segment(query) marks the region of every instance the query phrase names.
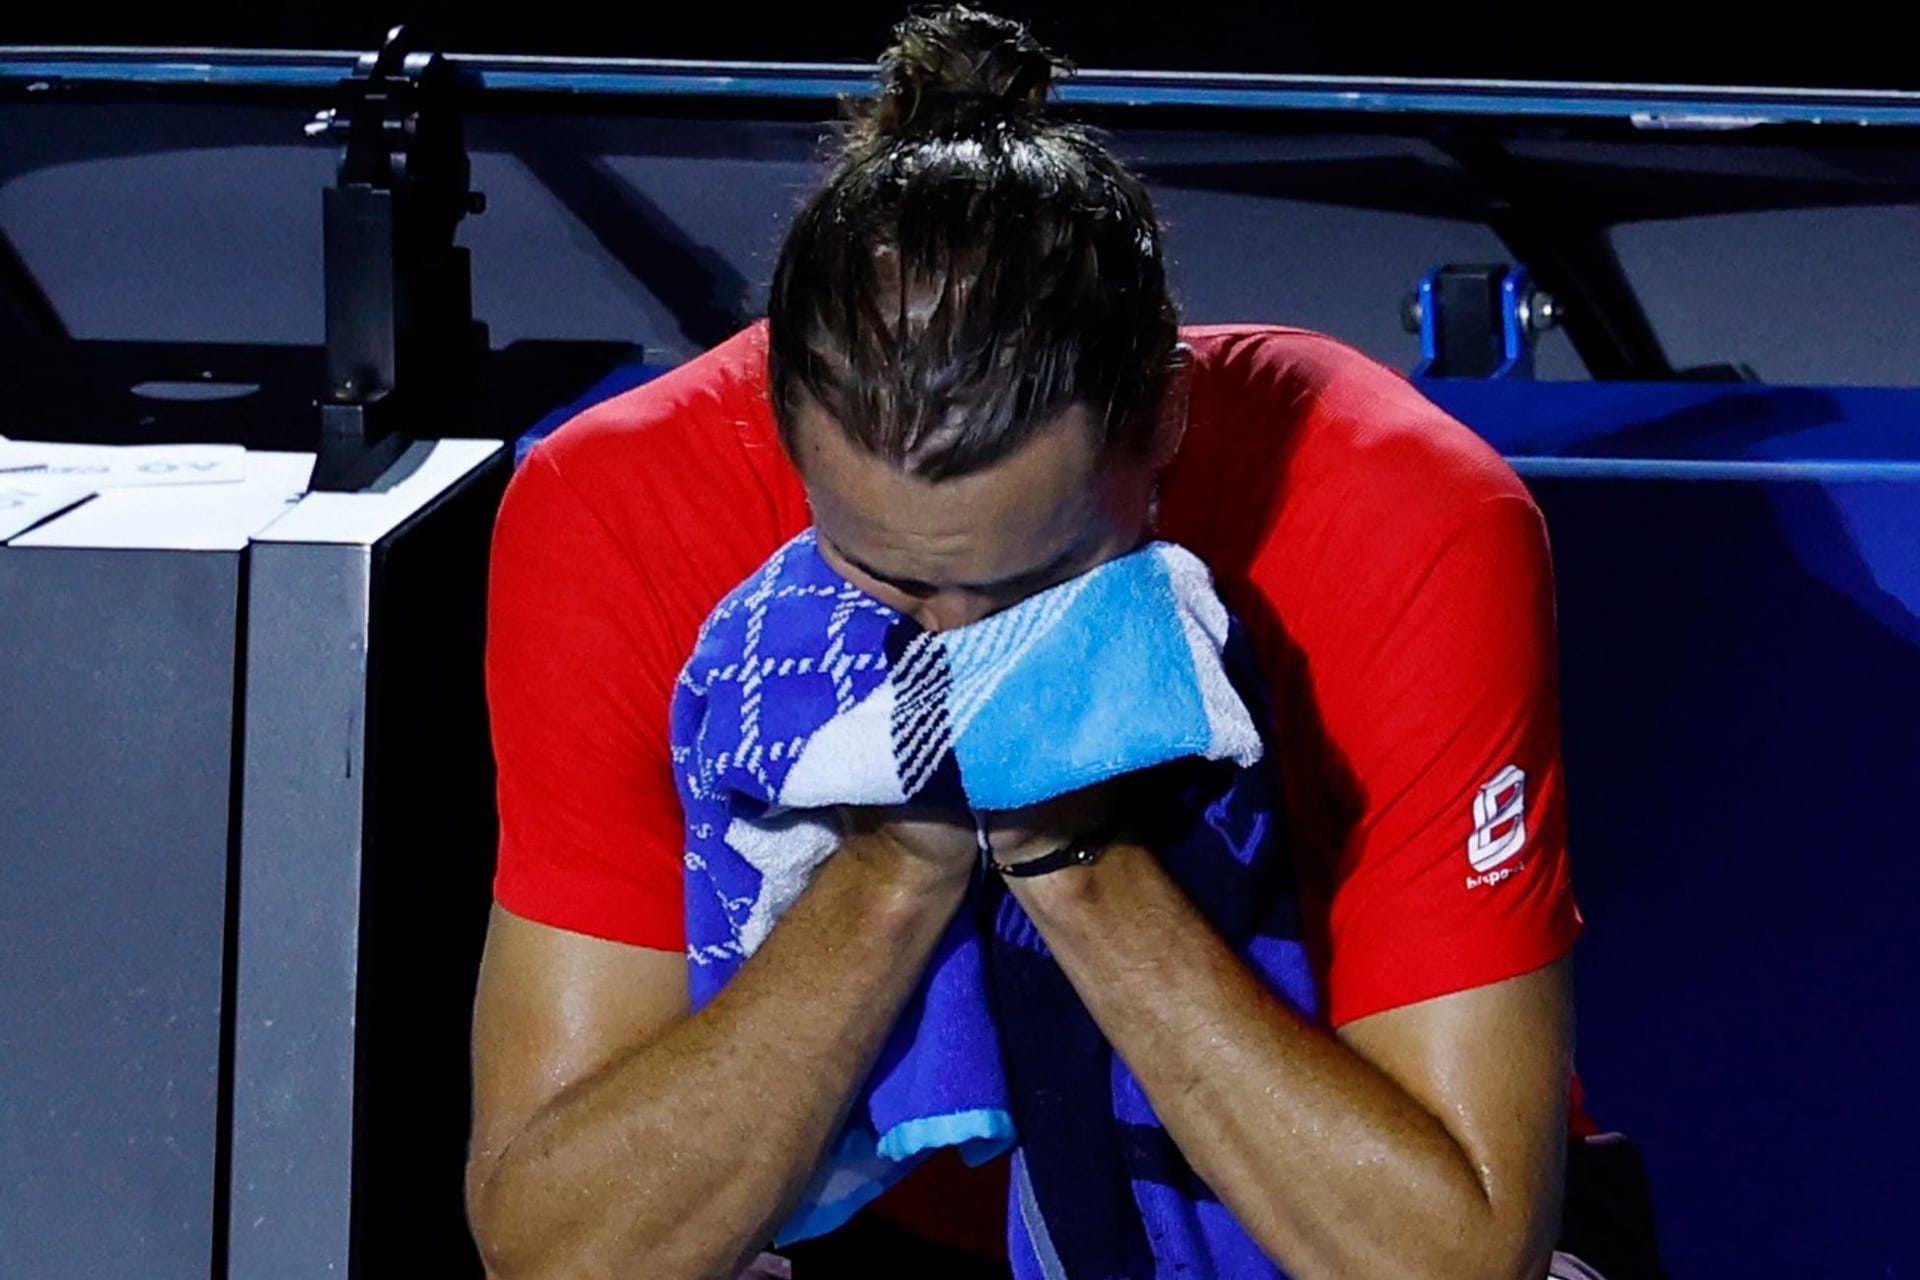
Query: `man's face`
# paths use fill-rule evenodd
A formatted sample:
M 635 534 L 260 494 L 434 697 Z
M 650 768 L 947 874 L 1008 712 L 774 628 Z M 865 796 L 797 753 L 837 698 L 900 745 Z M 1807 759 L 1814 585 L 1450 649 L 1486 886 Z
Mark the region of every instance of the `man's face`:
M 937 482 L 915 477 L 860 449 L 826 413 L 810 403 L 797 413 L 792 432 L 795 461 L 809 494 L 821 553 L 829 565 L 861 589 L 932 630 L 948 630 L 984 617 L 1139 546 L 1149 531 L 1154 466 L 1149 459 L 1099 458 L 1087 409 L 1076 405 L 1041 427 L 1019 450 L 981 471 Z

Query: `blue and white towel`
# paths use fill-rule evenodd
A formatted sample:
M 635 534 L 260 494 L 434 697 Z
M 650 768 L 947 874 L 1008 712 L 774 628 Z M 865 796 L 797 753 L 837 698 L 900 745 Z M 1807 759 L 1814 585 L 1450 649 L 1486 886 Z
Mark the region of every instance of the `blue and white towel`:
M 1019 808 L 1125 774 L 1157 779 L 1165 817 L 1154 851 L 1199 907 L 1275 992 L 1311 1017 L 1316 1006 L 1262 733 L 1268 717 L 1250 649 L 1197 558 L 1173 544 L 1153 543 L 967 627 L 933 634 L 852 586 L 823 561 L 810 531 L 792 540 L 713 611 L 682 674 L 672 708 L 673 759 L 687 820 L 686 919 L 693 1004 L 707 1004 L 759 945 L 839 840 L 834 806 L 920 804 L 980 812 Z M 785 1242 L 831 1231 L 935 1149 L 954 1146 L 975 1163 L 1017 1146 L 1008 1234 L 1017 1276 L 1277 1275 L 1168 1141 L 1137 1083 L 1100 1036 L 1014 899 L 986 880 L 944 936 L 800 1208 L 780 1234 Z

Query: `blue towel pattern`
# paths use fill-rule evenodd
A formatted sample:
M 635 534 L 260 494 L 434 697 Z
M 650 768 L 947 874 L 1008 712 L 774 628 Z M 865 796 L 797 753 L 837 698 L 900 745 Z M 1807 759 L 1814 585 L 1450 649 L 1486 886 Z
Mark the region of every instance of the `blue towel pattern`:
M 672 707 L 672 755 L 687 820 L 685 899 L 691 993 L 696 1008 L 708 1003 L 753 952 L 839 841 L 832 806 L 915 803 L 984 811 L 1024 807 L 1121 774 L 1156 780 L 1168 818 L 1152 843 L 1162 863 L 1273 991 L 1311 1018 L 1318 1014 L 1270 770 L 1261 766 L 1266 709 L 1250 647 L 1195 557 L 1175 545 L 1155 542 L 970 626 L 933 634 L 849 584 L 822 560 L 810 530 L 792 540 L 714 609 L 681 676 Z M 975 1164 L 1019 1145 L 1008 1232 L 1015 1273 L 1024 1280 L 1119 1276 L 1280 1276 L 1180 1157 L 1131 1074 L 1100 1036 L 1016 902 L 986 878 L 945 934 L 781 1242 L 831 1231 L 934 1150 L 951 1146 Z

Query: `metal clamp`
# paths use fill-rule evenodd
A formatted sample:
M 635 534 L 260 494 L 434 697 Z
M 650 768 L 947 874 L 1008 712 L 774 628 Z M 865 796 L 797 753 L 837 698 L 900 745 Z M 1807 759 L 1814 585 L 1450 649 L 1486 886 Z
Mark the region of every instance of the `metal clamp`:
M 475 370 L 489 348 L 486 329 L 472 318 L 470 255 L 453 243 L 460 220 L 485 208 L 484 196 L 472 190 L 459 100 L 468 77 L 439 53 L 416 51 L 407 28 L 396 26 L 378 51 L 361 56 L 352 75 L 340 83 L 340 104 L 308 125 L 308 136 L 340 136 L 344 141 L 335 185 L 324 192 L 326 331 L 326 384 L 319 399 L 320 439 L 312 488 L 352 491 L 374 480 L 415 436 L 440 434 L 447 425 L 459 426 Z
M 1557 325 L 1563 313 L 1551 294 L 1535 290 L 1526 266 L 1449 264 L 1433 268 L 1421 281 L 1416 293 L 1402 301 L 1402 327 L 1421 336 L 1422 360 L 1413 373 L 1417 377 L 1532 378 L 1534 347 L 1540 336 Z

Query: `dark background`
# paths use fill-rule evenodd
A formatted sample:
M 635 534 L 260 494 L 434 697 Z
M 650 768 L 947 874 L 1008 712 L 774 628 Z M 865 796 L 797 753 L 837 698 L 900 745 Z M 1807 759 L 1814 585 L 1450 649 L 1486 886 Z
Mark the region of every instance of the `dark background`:
M 1912 484 L 1782 485 L 1545 481 L 1562 591 L 1568 765 L 1583 908 L 1581 1062 L 1597 1116 L 1644 1141 L 1675 1276 L 1916 1280 L 1920 1270 L 1912 1002 L 1915 874 L 1906 798 L 1917 775 L 1914 659 L 1920 598 Z M 1568 435 L 1578 456 L 1855 458 L 1845 399 L 1821 388 L 1911 387 L 1920 381 L 1918 131 L 1834 126 L 1694 134 L 1594 121 L 1487 119 L 1511 154 L 1560 175 L 1578 214 L 1634 192 L 1671 197 L 1606 229 L 1605 239 L 1675 366 L 1743 364 L 1772 386 L 1730 391 L 1725 418 L 1660 412 L 1667 389 L 1593 383 L 1562 329 L 1540 345 L 1541 386 L 1509 385 L 1509 443 Z M 0 101 L 0 242 L 66 335 L 100 343 L 316 346 L 323 337 L 321 193 L 336 177 L 337 141 L 304 133 L 327 88 L 304 94 L 25 92 Z M 817 180 L 828 102 L 761 120 L 657 102 L 501 94 L 478 106 L 467 123 L 474 182 L 490 204 L 459 231 L 473 258 L 474 303 L 497 348 L 533 341 L 639 344 L 654 363 L 684 361 L 759 307 L 786 222 Z M 1400 326 L 1400 300 L 1435 263 L 1511 261 L 1518 254 L 1458 199 L 1469 186 L 1426 123 L 1378 113 L 1303 124 L 1280 112 L 1257 119 L 1110 120 L 1114 146 L 1149 175 L 1189 321 L 1284 321 L 1322 330 L 1408 370 L 1420 347 Z M 1920 88 L 1920 55 L 1887 28 L 1821 5 L 1822 22 L 1716 15 L 1699 5 L 1614 10 L 1340 4 L 1214 7 L 1181 27 L 1120 19 L 1118 5 L 1020 5 L 1055 46 L 1090 66 Z M 419 33 L 428 47 L 501 54 L 870 61 L 902 6 L 852 3 L 826 7 L 643 9 L 532 5 L 506 18 L 459 12 Z M 75 5 L 0 12 L 0 42 L 366 49 L 400 16 L 436 18 L 430 8 L 364 5 L 224 16 L 154 7 L 104 20 Z M 1904 399 L 1895 430 L 1862 458 L 1915 458 Z M 30 439 L 47 427 L 12 405 L 1 431 Z M 1587 439 L 1629 420 L 1652 424 L 1623 438 Z M 1484 432 L 1503 424 L 1458 410 Z
M 1889 27 L 1898 6 L 1677 4 L 1425 3 L 1339 2 L 1130 6 L 1082 1 L 1002 4 L 999 11 L 1027 19 L 1048 42 L 1083 66 L 1356 75 L 1396 75 L 1898 88 L 1920 87 L 1920 56 Z M 807 61 L 872 59 L 906 5 L 886 2 L 678 5 L 568 3 L 494 7 L 454 4 L 259 5 L 229 13 L 212 6 L 49 5 L 23 0 L 0 18 L 0 42 L 17 44 L 168 45 L 256 48 L 357 49 L 374 45 L 387 25 L 402 19 L 423 25 L 442 48 L 472 52 L 598 56 Z

